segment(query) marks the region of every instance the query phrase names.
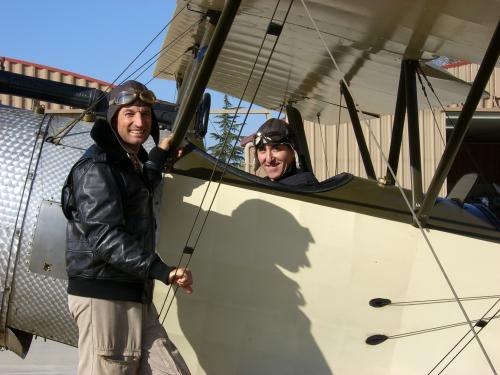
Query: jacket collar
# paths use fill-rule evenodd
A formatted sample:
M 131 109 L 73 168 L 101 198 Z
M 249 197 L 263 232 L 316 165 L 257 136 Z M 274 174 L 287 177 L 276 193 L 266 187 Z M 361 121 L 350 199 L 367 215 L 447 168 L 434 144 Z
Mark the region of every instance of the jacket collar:
M 104 150 L 110 157 L 118 161 L 130 161 L 127 153 L 118 140 L 118 136 L 107 121 L 100 119 L 98 119 L 94 124 L 90 133 L 92 138 L 98 146 Z M 146 150 L 141 145 L 138 155 L 139 159 L 142 163 L 146 162 L 148 158 Z

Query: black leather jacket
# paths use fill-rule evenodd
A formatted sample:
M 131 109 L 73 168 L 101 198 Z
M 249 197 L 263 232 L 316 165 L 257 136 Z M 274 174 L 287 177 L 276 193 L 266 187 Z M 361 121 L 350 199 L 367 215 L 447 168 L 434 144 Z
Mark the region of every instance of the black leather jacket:
M 88 297 L 149 303 L 152 299 L 153 278 L 167 282 L 168 274 L 173 268 L 164 264 L 155 252 L 155 221 L 153 207 L 153 192 L 161 180 L 161 170 L 167 152 L 155 147 L 148 155 L 142 147 L 139 153 L 139 158 L 144 164 L 142 173 L 135 170 L 131 161 L 117 139 L 109 124 L 105 121 L 98 120 L 90 133 L 95 142 L 73 167 L 63 188 L 61 200 L 64 214 L 68 220 L 67 231 L 66 265 L 68 276 L 68 294 Z

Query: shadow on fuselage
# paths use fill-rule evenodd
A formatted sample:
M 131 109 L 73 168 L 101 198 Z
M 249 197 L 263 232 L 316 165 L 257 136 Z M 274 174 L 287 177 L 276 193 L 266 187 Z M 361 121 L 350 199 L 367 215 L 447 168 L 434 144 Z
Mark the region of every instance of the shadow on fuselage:
M 313 239 L 308 229 L 300 225 L 289 212 L 273 204 L 260 199 L 251 199 L 244 201 L 240 198 L 238 207 L 228 215 L 221 214 L 220 206 L 210 214 L 190 264 L 195 278 L 195 293 L 189 296 L 183 293 L 177 293 L 177 317 L 183 334 L 196 354 L 199 364 L 207 374 L 328 374 L 332 373 L 311 332 L 311 322 L 303 311 L 307 303 L 302 294 L 300 285 L 289 276 L 298 273 L 301 268 L 310 266 L 306 253 Z M 184 203 L 178 212 L 169 214 L 163 224 L 168 226 L 187 220 L 191 225 L 198 209 L 195 205 Z M 183 199 L 178 194 L 185 194 L 179 189 L 169 191 L 167 187 L 165 194 L 169 194 L 169 200 Z M 183 236 L 185 232 L 169 227 L 169 233 Z M 231 203 L 225 201 L 220 205 L 225 206 Z

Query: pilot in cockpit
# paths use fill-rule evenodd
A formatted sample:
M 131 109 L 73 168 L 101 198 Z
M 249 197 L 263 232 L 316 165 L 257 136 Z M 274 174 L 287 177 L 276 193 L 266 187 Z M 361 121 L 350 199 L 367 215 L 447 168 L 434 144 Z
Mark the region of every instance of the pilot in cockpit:
M 284 184 L 291 185 L 313 185 L 319 183 L 313 173 L 300 170 L 297 166 L 296 159 L 296 138 L 292 130 L 285 121 L 273 118 L 266 121 L 257 131 L 253 140 L 253 144 L 255 147 L 255 155 L 256 159 L 264 171 L 267 179 Z

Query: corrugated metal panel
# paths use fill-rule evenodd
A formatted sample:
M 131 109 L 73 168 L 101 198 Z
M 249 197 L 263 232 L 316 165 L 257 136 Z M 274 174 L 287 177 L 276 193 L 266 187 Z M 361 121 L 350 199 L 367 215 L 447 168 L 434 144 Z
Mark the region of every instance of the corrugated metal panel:
M 500 110 L 500 68 L 495 68 L 493 73 L 486 87 L 486 92 L 487 90 L 491 96 L 487 99 L 482 99 L 477 107 L 479 108 Z M 477 73 L 479 68 L 478 64 L 460 64 L 449 65 L 448 71 L 457 77 L 461 79 L 469 82 L 473 81 Z M 456 105 L 452 107 L 459 107 Z
M 84 87 L 98 88 L 104 91 L 111 84 L 93 78 L 55 68 L 15 59 L 4 57 L 4 66 L 6 71 L 44 79 L 76 85 Z M 33 110 L 33 100 L 12 95 L 0 94 L 0 104 L 25 109 Z M 46 102 L 40 102 L 46 109 L 55 110 L 64 110 L 69 109 L 72 107 Z

